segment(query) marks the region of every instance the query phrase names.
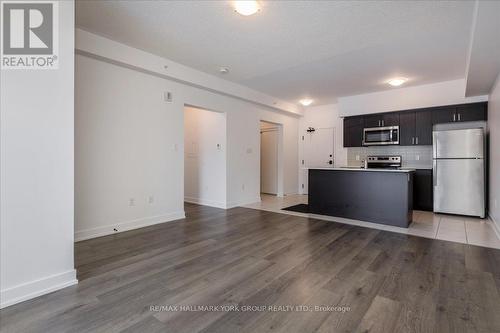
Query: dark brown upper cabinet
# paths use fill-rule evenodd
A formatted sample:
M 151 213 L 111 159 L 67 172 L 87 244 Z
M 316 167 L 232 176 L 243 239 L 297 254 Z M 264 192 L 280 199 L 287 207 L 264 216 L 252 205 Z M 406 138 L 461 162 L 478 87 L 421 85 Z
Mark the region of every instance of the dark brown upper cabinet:
M 432 145 L 432 110 L 424 110 L 415 112 L 415 118 L 416 122 L 415 131 L 415 145 Z
M 415 145 L 416 128 L 415 130 L 416 124 L 416 120 L 415 118 L 416 112 L 411 111 L 409 112 L 402 112 L 400 115 L 400 129 L 399 133 L 400 135 L 399 142 L 400 140 L 400 145 L 405 146 Z
M 445 107 L 441 107 L 433 108 L 432 115 L 432 123 L 435 124 L 444 123 L 455 122 L 457 118 L 456 113 L 456 107 L 454 106 L 449 106 Z
M 367 115 L 364 116 L 364 124 L 365 128 L 378 127 L 395 126 L 399 125 L 399 113 L 395 112 L 390 112 L 392 113 L 386 113 Z
M 418 111 L 413 111 L 401 112 L 400 117 L 400 145 L 404 146 L 417 145 L 432 145 L 432 110 L 420 110 Z
M 393 112 L 389 113 L 386 113 L 382 114 L 382 126 L 398 126 L 400 122 L 400 113 L 398 112 Z
M 364 126 L 365 128 L 380 127 L 382 126 L 382 116 L 379 114 L 374 114 L 372 115 L 365 115 L 364 118 Z
M 419 109 L 397 112 L 392 112 L 349 117 L 344 118 L 344 147 L 361 147 L 363 138 L 363 128 L 391 126 L 400 126 L 400 145 L 404 146 L 417 145 L 432 145 L 432 132 L 434 124 L 473 121 L 487 121 L 487 102 L 480 102 L 478 103 L 465 104 Z
M 432 123 L 434 124 L 456 122 L 481 121 L 487 120 L 487 102 L 482 102 L 478 103 L 475 103 L 433 108 L 432 117 Z
M 469 104 L 457 106 L 456 112 L 457 114 L 457 121 L 478 121 L 487 120 L 487 103 L 472 103 L 474 104 Z
M 355 116 L 353 117 L 348 117 L 344 118 L 344 147 L 362 147 L 362 140 L 364 124 L 364 116 Z

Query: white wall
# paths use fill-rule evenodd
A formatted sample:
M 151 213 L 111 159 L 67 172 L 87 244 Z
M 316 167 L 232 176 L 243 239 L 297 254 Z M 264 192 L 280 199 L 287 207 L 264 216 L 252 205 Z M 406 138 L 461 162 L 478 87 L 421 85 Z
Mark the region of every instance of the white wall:
M 171 103 L 164 102 L 163 93 L 169 88 L 164 79 L 106 63 L 78 55 L 76 59 L 75 96 L 75 151 L 76 155 L 75 192 L 76 240 L 112 233 L 114 229 L 121 231 L 183 217 L 183 190 L 182 176 L 183 112 L 173 112 L 172 108 L 183 109 L 181 101 L 175 100 Z
M 194 87 L 198 87 L 222 94 L 226 96 L 230 96 L 276 110 L 298 116 L 302 115 L 302 109 L 299 105 L 288 102 L 221 78 L 183 65 L 138 49 L 134 49 L 128 46 L 80 29 L 76 29 L 77 49 L 84 53 L 106 55 L 106 57 L 114 61 L 131 66 L 135 66 L 143 70 L 161 75 L 173 81 Z
M 300 125 L 299 134 L 300 134 L 299 149 L 300 153 L 299 162 L 306 156 L 306 152 L 304 150 L 304 146 L 302 142 L 301 137 L 306 134 L 307 127 L 322 128 L 334 128 L 334 166 L 338 167 L 347 165 L 347 150 L 343 146 L 343 119 L 340 117 L 339 112 L 338 104 L 327 105 L 315 106 L 306 108 L 303 117 L 300 121 Z M 304 172 L 300 172 L 299 179 L 299 184 L 303 184 L 304 178 L 308 175 Z
M 341 116 L 346 116 L 362 114 L 384 112 L 427 107 L 486 101 L 488 96 L 465 97 L 465 79 L 461 79 L 411 87 L 393 89 L 385 91 L 345 97 L 339 98 L 338 101 L 339 112 Z
M 73 100 L 74 64 L 74 2 L 62 0 L 59 5 L 59 70 L 1 70 L 1 153 L 0 250 L 0 300 L 3 307 L 76 283 L 73 254 L 73 231 L 74 223 L 73 196 L 74 188 L 73 184 L 74 150 L 73 146 L 74 126 Z
M 298 116 L 217 93 L 213 90 L 184 84 L 147 69 L 153 66 L 150 62 L 162 62 L 161 58 L 93 34 L 92 45 L 88 45 L 88 39 L 81 45 L 77 33 L 76 48 L 83 54 L 76 57 L 76 150 L 77 156 L 76 181 L 76 224 L 77 240 L 112 233 L 114 228 L 122 230 L 179 218 L 183 212 L 184 154 L 183 114 L 185 105 L 221 112 L 226 114 L 226 154 L 227 158 L 226 195 L 226 208 L 260 200 L 259 149 L 260 145 L 259 122 L 263 120 L 283 125 L 284 190 L 286 194 L 297 193 L 298 185 Z M 154 205 L 145 204 L 146 197 L 157 190 Z M 172 93 L 173 100 L 170 104 L 163 101 L 163 94 L 166 90 Z M 129 200 L 136 197 L 135 206 L 129 206 Z M 147 165 L 158 159 L 160 163 L 156 166 Z
M 185 201 L 223 208 L 226 208 L 226 119 L 225 114 L 191 107 L 186 107 L 184 113 L 184 195 Z
M 489 215 L 495 223 L 500 237 L 500 73 L 499 75 L 489 97 L 488 110 L 489 143 L 490 146 L 489 153 Z

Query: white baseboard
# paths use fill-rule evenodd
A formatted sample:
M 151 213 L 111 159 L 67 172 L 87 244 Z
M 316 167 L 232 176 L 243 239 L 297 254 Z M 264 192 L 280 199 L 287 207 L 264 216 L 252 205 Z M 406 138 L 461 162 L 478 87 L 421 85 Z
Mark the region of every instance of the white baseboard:
M 185 218 L 185 212 L 183 211 L 173 213 L 169 214 L 150 217 L 143 218 L 130 221 L 115 223 L 117 224 L 108 225 L 84 230 L 80 230 L 75 232 L 75 242 L 84 240 L 108 235 L 113 234 L 118 232 L 122 232 L 144 227 L 161 223 L 168 222 Z
M 39 279 L 10 288 L 6 289 L 0 291 L 0 308 L 4 308 L 45 294 L 79 283 L 77 282 L 75 269 L 69 271 Z
M 498 222 L 492 217 L 494 216 L 489 215 L 489 217 L 491 221 L 492 226 L 495 232 L 498 239 L 500 239 L 500 226 Z
M 238 201 L 228 202 L 227 205 L 227 209 L 233 208 L 235 207 L 247 205 L 255 203 L 261 202 L 261 199 L 259 195 L 258 197 L 254 198 L 254 199 Z
M 225 202 L 214 201 L 210 200 L 203 199 L 192 197 L 185 197 L 184 200 L 185 202 L 202 205 L 208 206 L 225 209 L 227 208 L 227 206 Z

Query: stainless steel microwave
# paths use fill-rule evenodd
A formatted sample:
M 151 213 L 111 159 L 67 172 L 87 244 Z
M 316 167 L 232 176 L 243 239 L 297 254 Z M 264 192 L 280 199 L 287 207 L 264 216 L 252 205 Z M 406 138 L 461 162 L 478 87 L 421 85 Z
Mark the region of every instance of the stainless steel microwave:
M 364 128 L 363 135 L 363 146 L 380 145 L 399 145 L 399 126 L 388 126 L 385 127 Z

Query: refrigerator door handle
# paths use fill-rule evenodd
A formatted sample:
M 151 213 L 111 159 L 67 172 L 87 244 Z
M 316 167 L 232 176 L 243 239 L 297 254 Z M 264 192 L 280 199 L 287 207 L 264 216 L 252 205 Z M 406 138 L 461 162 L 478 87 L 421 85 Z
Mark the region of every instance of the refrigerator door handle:
M 435 132 L 433 135 L 433 150 L 434 150 L 433 154 L 433 158 L 437 158 L 438 156 L 437 157 L 438 147 L 438 142 Z
M 434 159 L 433 162 L 433 186 L 437 186 L 437 160 Z
M 453 117 L 453 122 L 457 121 L 456 120 L 456 115 L 454 112 Z

